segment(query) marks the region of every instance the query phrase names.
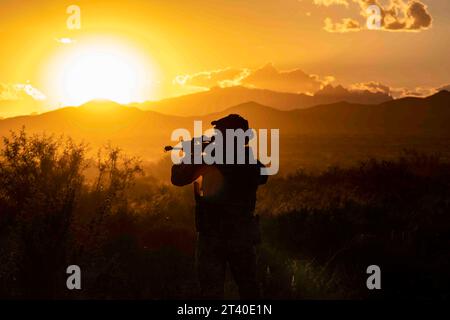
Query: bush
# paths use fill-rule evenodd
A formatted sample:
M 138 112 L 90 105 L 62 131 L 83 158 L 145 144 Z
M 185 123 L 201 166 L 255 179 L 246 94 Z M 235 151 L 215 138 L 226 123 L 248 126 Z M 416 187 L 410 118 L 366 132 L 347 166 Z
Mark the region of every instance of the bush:
M 0 159 L 0 298 L 60 298 L 139 299 L 198 298 L 198 290 L 195 271 L 195 234 L 193 209 L 194 203 L 191 187 L 175 188 L 156 177 L 166 176 L 156 170 L 169 168 L 166 160 L 148 167 L 146 175 L 139 159 L 128 157 L 119 149 L 107 146 L 98 152 L 96 159 L 88 158 L 86 144 L 78 144 L 67 138 L 50 136 L 29 136 L 22 130 L 4 139 Z M 390 161 L 371 159 L 349 168 L 332 167 L 317 174 L 303 170 L 286 177 L 268 179 L 269 183 L 258 191 L 257 213 L 261 216 L 263 241 L 259 251 L 258 275 L 264 297 L 273 299 L 426 298 L 448 298 L 450 285 L 450 216 L 450 163 L 441 160 L 439 156 L 407 151 L 400 158 Z M 372 264 L 380 265 L 382 272 L 382 292 L 367 291 L 365 269 Z M 82 272 L 82 291 L 66 290 L 66 267 L 72 264 L 80 265 Z M 228 295 L 235 298 L 236 290 L 228 278 L 226 286 Z

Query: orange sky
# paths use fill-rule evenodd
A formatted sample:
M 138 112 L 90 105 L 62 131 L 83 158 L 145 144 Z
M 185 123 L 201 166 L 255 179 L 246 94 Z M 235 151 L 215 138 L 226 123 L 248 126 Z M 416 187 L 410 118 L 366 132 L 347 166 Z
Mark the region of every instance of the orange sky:
M 60 65 L 65 56 L 79 52 L 82 48 L 92 44 L 114 43 L 117 48 L 126 48 L 140 65 L 140 72 L 149 76 L 141 84 L 146 94 L 130 100 L 157 99 L 204 89 L 213 84 L 240 84 L 243 77 L 271 61 L 280 70 L 300 69 L 324 84 L 334 78 L 333 84 L 350 84 L 376 81 L 394 88 L 438 87 L 449 83 L 450 61 L 449 31 L 450 25 L 450 2 L 446 0 L 428 0 L 412 1 L 422 4 L 433 25 L 415 28 L 412 19 L 400 30 L 393 32 L 386 27 L 376 31 L 365 30 L 366 17 L 362 13 L 363 2 L 372 3 L 377 0 L 220 0 L 97 1 L 91 0 L 74 2 L 49 0 L 33 1 L 21 1 L 1 0 L 0 5 L 0 36 L 1 40 L 0 61 L 0 82 L 3 88 L 0 92 L 0 100 L 10 99 L 11 94 L 5 94 L 5 88 L 17 84 L 28 84 L 42 93 L 50 104 L 65 104 L 64 96 L 55 89 L 55 65 Z M 68 15 L 65 8 L 76 3 L 81 9 L 81 30 L 73 31 L 67 29 L 66 22 Z M 199 71 L 203 77 L 219 76 L 219 82 L 200 86 L 190 82 Z M 341 19 L 351 19 L 360 25 L 357 30 L 342 30 Z M 400 14 L 408 12 L 409 0 L 396 0 Z M 331 18 L 334 30 L 351 32 L 331 32 L 324 27 L 326 18 Z M 56 40 L 67 37 L 77 41 L 64 45 Z M 378 0 L 384 11 L 393 0 Z M 209 73 L 229 68 L 228 73 Z

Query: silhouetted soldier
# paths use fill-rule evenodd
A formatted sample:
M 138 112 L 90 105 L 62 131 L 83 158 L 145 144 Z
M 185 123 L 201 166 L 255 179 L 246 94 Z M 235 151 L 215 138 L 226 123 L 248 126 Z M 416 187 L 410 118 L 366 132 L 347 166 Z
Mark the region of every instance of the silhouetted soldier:
M 179 164 L 172 167 L 172 183 L 180 187 L 194 182 L 194 191 L 196 202 L 196 225 L 198 233 L 198 274 L 203 297 L 209 299 L 223 299 L 225 272 L 227 262 L 238 286 L 241 299 L 254 299 L 259 297 L 259 287 L 256 278 L 256 258 L 255 247 L 259 242 L 259 220 L 254 215 L 257 186 L 266 183 L 268 177 L 260 174 L 260 170 L 263 165 L 258 161 L 253 164 L 249 161 L 254 157 L 248 145 L 240 149 L 245 151 L 245 164 L 236 164 L 236 150 L 243 146 L 234 146 L 235 164 Z M 245 131 L 249 128 L 247 120 L 238 115 L 231 115 L 210 123 L 223 134 L 224 145 L 226 147 L 226 129 L 241 129 Z M 224 146 L 223 156 L 225 161 L 227 151 Z M 234 139 L 236 144 L 240 139 Z M 248 144 L 247 138 L 244 144 Z

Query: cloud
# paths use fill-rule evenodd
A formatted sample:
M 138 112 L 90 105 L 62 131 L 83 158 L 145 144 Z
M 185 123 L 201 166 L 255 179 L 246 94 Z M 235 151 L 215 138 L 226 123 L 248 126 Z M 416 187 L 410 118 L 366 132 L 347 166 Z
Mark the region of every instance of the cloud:
M 72 44 L 76 42 L 76 40 L 75 39 L 67 38 L 55 38 L 55 41 L 62 44 Z
M 353 102 L 364 103 L 379 103 L 385 101 L 388 97 L 397 98 L 401 98 L 409 96 L 414 97 L 426 97 L 434 94 L 441 90 L 450 90 L 450 83 L 437 88 L 429 86 L 419 86 L 411 88 L 403 87 L 395 87 L 376 81 L 358 82 L 347 85 L 345 87 L 340 85 L 332 86 L 337 80 L 332 76 L 327 76 L 321 77 L 317 75 L 306 73 L 300 69 L 286 70 L 278 70 L 273 64 L 269 63 L 262 67 L 253 70 L 248 68 L 228 68 L 217 70 L 200 72 L 192 75 L 180 75 L 175 78 L 173 83 L 178 86 L 186 93 L 191 93 L 208 90 L 214 87 L 223 87 L 242 86 L 283 92 L 302 93 L 312 95 L 340 97 L 344 100 L 351 97 Z
M 391 92 L 393 97 L 397 98 L 412 97 L 427 97 L 432 95 L 440 91 L 433 87 L 419 86 L 418 87 L 412 88 L 402 88 L 404 87 L 396 88 L 391 88 Z
M 340 101 L 346 101 L 351 103 L 366 104 L 377 104 L 392 100 L 392 96 L 388 92 L 377 90 L 375 90 L 368 85 L 362 86 L 355 86 L 345 87 L 341 85 L 333 86 L 329 84 L 316 93 L 314 97 L 318 98 L 321 104 L 332 103 Z
M 334 81 L 334 77 L 328 76 L 321 79 L 318 75 L 308 74 L 299 69 L 295 69 L 286 71 L 281 71 L 276 68 L 270 63 L 262 67 L 251 72 L 247 76 L 242 79 L 241 84 L 249 86 L 264 89 L 279 91 L 309 93 L 313 93 L 315 92 L 325 85 Z
M 443 90 L 450 91 L 450 84 L 441 86 L 437 88 L 430 86 L 418 86 L 413 88 L 401 87 L 392 87 L 382 83 L 374 81 L 364 82 L 351 84 L 345 87 L 341 85 L 333 86 L 329 84 L 316 93 L 316 96 L 328 96 L 339 97 L 343 100 L 346 100 L 352 102 L 368 104 L 375 103 L 380 103 L 388 100 L 388 98 L 392 98 L 396 99 L 408 97 L 416 97 L 423 98 L 431 96 Z
M 391 88 L 388 86 L 378 82 L 372 81 L 371 82 L 357 83 L 353 84 L 349 86 L 349 90 L 356 91 L 367 91 L 373 93 L 383 93 L 389 95 L 391 94 Z
M 342 5 L 348 7 L 349 5 L 348 1 L 346 0 L 313 0 L 314 4 L 318 5 L 327 6 L 327 7 L 333 5 Z
M 432 25 L 433 20 L 427 6 L 419 0 L 387 0 L 383 1 L 377 0 L 314 0 L 314 4 L 327 6 L 334 5 L 340 5 L 349 6 L 350 1 L 358 5 L 360 10 L 359 14 L 364 20 L 364 25 L 371 20 L 375 12 L 371 11 L 367 11 L 369 6 L 375 5 L 379 8 L 380 18 L 380 28 L 377 30 L 388 31 L 405 32 L 412 31 L 416 32 L 429 29 Z M 325 23 L 324 30 L 331 32 L 337 32 L 342 33 L 350 31 L 359 31 L 365 28 L 359 27 L 360 23 L 351 18 L 345 18 L 337 23 L 333 23 L 331 18 L 326 18 Z
M 338 22 L 334 23 L 331 19 L 332 18 L 326 18 L 324 21 L 324 30 L 331 33 L 339 33 L 356 32 L 361 30 L 361 28 L 359 22 L 350 18 L 345 18 L 340 21 L 342 22 Z
M 45 100 L 46 96 L 39 90 L 30 84 L 0 84 L 0 101 L 7 101 L 22 100 L 31 98 L 35 100 Z
M 335 86 L 329 85 L 326 86 L 316 93 L 316 95 L 327 95 L 340 96 L 344 96 L 352 94 L 362 94 L 369 95 L 378 94 L 383 95 L 390 96 L 391 91 L 389 87 L 376 82 L 369 82 L 365 83 L 359 83 L 350 85 L 347 87 L 340 85 Z
M 432 95 L 440 91 L 445 90 L 450 91 L 450 84 L 441 86 L 436 88 L 431 86 L 418 86 L 413 88 L 401 87 L 391 87 L 385 84 L 379 83 L 381 82 L 372 81 L 370 82 L 350 84 L 347 88 L 352 91 L 368 91 L 372 93 L 381 93 L 385 94 L 390 95 L 395 98 L 414 97 L 427 97 Z
M 217 86 L 223 87 L 236 85 L 240 84 L 240 82 L 246 75 L 247 77 L 249 71 L 246 69 L 237 69 L 227 68 L 218 70 L 198 72 L 192 75 L 177 75 L 173 82 L 175 85 L 196 87 L 200 89 L 206 89 Z
M 411 24 L 410 28 L 415 30 L 418 29 L 427 28 L 431 26 L 432 20 L 432 16 L 428 13 L 427 8 L 423 3 L 417 2 L 413 2 L 409 9 L 408 10 L 408 16 L 412 19 L 413 23 Z
M 432 24 L 432 18 L 427 9 L 426 5 L 419 1 L 412 1 L 406 2 L 402 0 L 395 1 L 391 0 L 389 5 L 383 7 L 378 1 L 372 0 L 354 0 L 360 4 L 361 8 L 365 10 L 369 4 L 374 4 L 380 7 L 382 19 L 382 30 L 391 31 L 419 31 L 428 29 Z M 366 12 L 365 18 L 368 17 Z
M 46 98 L 44 94 L 30 84 L 0 84 L 0 118 L 4 118 L 33 113 L 39 113 L 46 110 Z
M 443 90 L 450 91 L 450 84 L 446 84 L 448 85 L 443 85 L 438 87 L 426 86 L 418 86 L 413 88 L 399 87 L 391 87 L 390 90 L 391 94 L 394 98 L 415 97 L 427 97 L 435 94 Z
M 200 90 L 208 89 L 217 86 L 221 87 L 244 86 L 277 91 L 309 93 L 311 94 L 335 80 L 333 76 L 319 77 L 318 75 L 308 74 L 299 69 L 285 71 L 281 71 L 276 68 L 270 62 L 263 67 L 253 70 L 247 68 L 239 69 L 228 68 L 219 70 L 201 72 L 191 75 L 179 75 L 174 79 L 173 83 L 178 86 L 196 88 Z

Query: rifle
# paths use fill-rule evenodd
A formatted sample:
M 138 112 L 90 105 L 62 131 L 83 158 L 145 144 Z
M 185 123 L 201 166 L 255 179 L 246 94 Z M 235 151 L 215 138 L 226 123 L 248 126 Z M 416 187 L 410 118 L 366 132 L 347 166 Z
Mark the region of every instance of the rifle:
M 204 136 L 194 138 L 191 140 L 185 141 L 181 140 L 181 147 L 179 146 L 172 146 L 168 145 L 164 147 L 164 152 L 168 152 L 173 150 L 177 150 L 182 151 L 188 153 L 193 153 L 196 149 L 195 145 L 196 146 L 201 146 L 201 152 L 203 153 L 205 149 L 209 144 L 213 142 L 213 137 L 209 137 L 202 135 Z

